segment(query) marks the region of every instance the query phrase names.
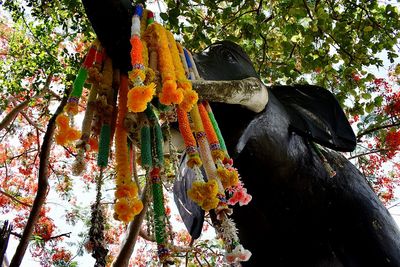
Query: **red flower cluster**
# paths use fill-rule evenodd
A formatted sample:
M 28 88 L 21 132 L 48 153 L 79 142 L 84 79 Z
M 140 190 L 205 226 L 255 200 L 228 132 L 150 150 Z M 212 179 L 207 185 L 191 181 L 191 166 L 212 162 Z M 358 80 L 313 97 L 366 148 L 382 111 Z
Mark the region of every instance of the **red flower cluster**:
M 396 152 L 396 151 L 400 149 L 400 130 L 396 131 L 390 131 L 387 133 L 385 142 L 386 146 L 388 149 L 387 155 L 389 158 L 393 157 Z
M 393 116 L 399 116 L 400 114 L 400 92 L 396 92 L 398 93 L 391 94 L 386 97 L 387 104 L 384 109 L 386 113 L 387 113 Z
M 57 248 L 56 247 L 55 252 L 52 257 L 52 261 L 55 263 L 59 263 L 64 262 L 62 263 L 67 263 L 71 260 L 72 256 L 70 252 L 65 250 L 64 248 Z

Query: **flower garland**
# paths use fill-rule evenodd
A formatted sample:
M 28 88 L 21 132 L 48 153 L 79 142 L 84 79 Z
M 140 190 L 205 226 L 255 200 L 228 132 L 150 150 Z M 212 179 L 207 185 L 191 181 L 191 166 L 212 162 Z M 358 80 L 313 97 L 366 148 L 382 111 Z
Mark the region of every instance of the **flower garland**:
M 132 180 L 132 173 L 136 174 L 135 149 L 135 144 L 140 145 L 140 157 L 141 165 L 146 172 L 146 182 L 150 185 L 153 204 L 149 211 L 154 216 L 148 216 L 157 242 L 159 259 L 163 264 L 171 262 L 170 256 L 173 251 L 168 240 L 168 220 L 164 204 L 163 182 L 165 182 L 167 169 L 165 165 L 163 146 L 164 138 L 159 121 L 166 123 L 168 133 L 172 114 L 176 114 L 181 134 L 184 140 L 188 157 L 187 164 L 196 174 L 191 188 L 187 193 L 190 198 L 206 211 L 214 210 L 217 216 L 213 222 L 226 247 L 226 262 L 231 263 L 248 260 L 251 253 L 243 248 L 239 241 L 235 224 L 228 216 L 232 211 L 228 205 L 246 205 L 252 199 L 240 180 L 238 171 L 234 168 L 218 125 L 210 107 L 207 102 L 198 102 L 198 94 L 193 90 L 191 80 L 200 79 L 196 66 L 190 53 L 174 40 L 174 35 L 159 24 L 154 22 L 153 13 L 143 9 L 143 5 L 136 5 L 133 16 L 130 43 L 132 47 L 130 52 L 132 69 L 128 74 L 121 74 L 113 69 L 111 59 L 105 56 L 98 41 L 93 43 L 78 74 L 64 114 L 59 115 L 56 120 L 58 131 L 55 137 L 57 143 L 66 145 L 79 138 L 77 159 L 73 167 L 73 173 L 78 175 L 85 167 L 83 159 L 85 152 L 98 147 L 97 164 L 101 172 L 97 180 L 99 197 L 104 169 L 108 166 L 111 140 L 115 138 L 116 189 L 115 193 L 114 218 L 126 223 L 130 222 L 144 209 L 139 193 L 144 197 L 147 192 L 142 192 L 136 182 Z M 71 126 L 73 117 L 78 111 L 78 103 L 88 74 L 88 81 L 93 85 L 89 96 L 87 109 L 82 124 L 82 134 Z M 151 102 L 156 94 L 156 85 L 158 81 L 161 85 L 156 100 Z M 93 215 L 92 221 L 100 220 L 101 215 Z M 204 178 L 200 168 L 204 168 L 206 174 Z M 131 127 L 124 124 L 131 119 Z M 137 122 L 140 127 L 133 126 L 133 122 Z M 118 95 L 115 85 L 119 83 Z M 116 110 L 116 96 L 119 106 Z M 158 113 L 153 109 L 158 107 Z
M 127 133 L 123 125 L 123 121 L 127 112 L 127 97 L 128 79 L 126 75 L 121 75 L 121 78 L 119 94 L 119 105 L 115 136 L 115 149 L 116 171 L 117 174 L 116 179 L 116 188 L 115 195 L 116 199 L 115 208 L 115 218 L 124 222 L 130 222 L 143 208 L 143 203 L 138 197 L 138 188 L 136 183 L 131 180 L 131 172 L 128 158 Z
M 55 140 L 57 144 L 64 146 L 68 145 L 72 142 L 78 139 L 81 135 L 80 131 L 77 130 L 70 126 L 70 120 L 68 116 L 63 113 L 59 114 L 56 119 L 56 124 L 58 127 L 58 131 L 56 135 L 55 136 Z
M 159 23 L 153 23 L 148 26 L 144 37 L 146 41 L 151 47 L 155 47 L 157 49 L 158 59 L 158 68 L 161 74 L 162 84 L 162 89 L 158 96 L 161 103 L 165 105 L 178 104 L 182 102 L 183 98 L 183 94 L 182 90 L 177 87 L 175 72 L 174 68 L 173 59 L 170 50 L 167 36 L 166 31 Z
M 72 92 L 71 92 L 64 110 L 67 114 L 70 117 L 68 118 L 62 113 L 57 117 L 56 122 L 57 127 L 58 125 L 58 130 L 55 136 L 55 140 L 57 144 L 65 146 L 70 144 L 74 141 L 81 137 L 80 131 L 74 129 L 72 124 L 73 118 L 78 112 L 78 106 L 79 100 L 82 94 L 84 84 L 88 75 L 88 71 L 94 63 L 96 58 L 96 54 L 101 53 L 99 50 L 101 50 L 99 41 L 96 39 L 90 47 L 84 61 L 79 69 L 78 74 L 74 82 Z
M 146 109 L 147 105 L 152 99 L 155 92 L 155 84 L 151 83 L 147 85 L 143 85 L 146 77 L 145 68 L 143 57 L 143 45 L 140 37 L 141 25 L 140 18 L 143 12 L 143 6 L 137 5 L 135 9 L 134 15 L 132 19 L 131 37 L 130 42 L 132 47 L 131 54 L 131 61 L 133 69 L 129 75 L 134 87 L 129 91 L 127 105 L 129 110 L 133 112 L 141 112 Z
M 168 31 L 166 31 L 167 36 L 171 55 L 175 71 L 175 75 L 177 80 L 177 84 L 178 90 L 182 91 L 183 95 L 183 99 L 181 103 L 179 103 L 179 107 L 188 113 L 192 109 L 194 105 L 198 100 L 198 95 L 192 88 L 192 84 L 187 78 L 184 67 L 182 63 L 180 54 L 175 40 L 172 33 Z

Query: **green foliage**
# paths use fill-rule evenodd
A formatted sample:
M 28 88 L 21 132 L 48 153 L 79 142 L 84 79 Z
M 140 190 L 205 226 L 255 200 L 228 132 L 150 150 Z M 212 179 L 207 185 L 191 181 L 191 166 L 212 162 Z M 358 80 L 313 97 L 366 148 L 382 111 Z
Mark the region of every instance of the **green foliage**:
M 379 4 L 377 0 L 369 1 L 314 1 L 310 0 L 280 1 L 275 0 L 263 1 L 215 1 L 201 0 L 185 1 L 166 1 L 169 9 L 162 17 L 175 32 L 182 33 L 185 45 L 195 51 L 200 51 L 213 42 L 219 40 L 228 39 L 239 43 L 250 56 L 263 80 L 269 83 L 303 83 L 307 81 L 332 90 L 343 104 L 350 94 L 354 99 L 354 104 L 349 112 L 367 112 L 375 105 L 374 100 L 368 92 L 365 83 L 373 80 L 374 76 L 363 71 L 368 65 L 382 66 L 382 59 L 378 57 L 380 52 L 385 51 L 390 61 L 397 57 L 396 49 L 399 37 L 400 22 L 399 11 L 393 6 Z
M 74 51 L 73 45 L 78 41 L 86 41 L 94 38 L 90 33 L 90 28 L 80 1 L 25 1 L 5 0 L 2 9 L 7 10 L 11 17 L 0 17 L 1 37 L 3 41 L 5 54 L 4 59 L 0 61 L 0 74 L 3 78 L 0 82 L 0 86 L 4 98 L 17 96 L 23 99 L 39 94 L 48 95 L 48 93 L 42 91 L 48 75 L 52 74 L 62 86 L 58 86 L 58 93 L 62 92 L 65 86 L 69 86 L 74 78 L 82 56 Z M 83 32 L 85 37 L 81 37 Z

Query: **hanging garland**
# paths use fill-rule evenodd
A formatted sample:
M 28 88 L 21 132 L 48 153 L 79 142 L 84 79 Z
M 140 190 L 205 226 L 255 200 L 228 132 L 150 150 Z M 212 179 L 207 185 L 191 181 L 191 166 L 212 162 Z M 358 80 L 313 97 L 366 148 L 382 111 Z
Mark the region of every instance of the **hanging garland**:
M 152 12 L 144 9 L 142 5 L 137 5 L 133 11 L 130 43 L 132 47 L 130 54 L 132 69 L 129 73 L 125 74 L 113 69 L 111 59 L 105 54 L 98 40 L 92 44 L 75 80 L 65 113 L 59 115 L 56 120 L 58 129 L 55 138 L 58 144 L 66 146 L 79 139 L 76 145 L 78 152 L 73 168 L 73 173 L 78 176 L 85 168 L 85 153 L 98 149 L 97 164 L 99 169 L 97 201 L 93 213 L 92 221 L 102 221 L 99 199 L 103 173 L 109 164 L 111 142 L 114 138 L 115 164 L 115 187 L 114 218 L 125 223 L 131 222 L 143 209 L 142 197 L 146 197 L 146 192 L 141 192 L 139 184 L 133 179 L 133 173 L 137 173 L 138 163 L 145 172 L 146 181 L 150 186 L 153 205 L 148 214 L 148 231 L 153 231 L 158 248 L 158 257 L 162 263 L 171 263 L 174 252 L 169 233 L 171 230 L 164 206 L 163 184 L 167 182 L 165 171 L 167 167 L 163 149 L 164 139 L 172 139 L 162 132 L 160 121 L 169 129 L 169 117 L 176 117 L 179 125 L 179 130 L 184 141 L 188 167 L 193 169 L 196 174 L 191 189 L 187 191 L 188 196 L 204 210 L 216 214 L 215 226 L 219 237 L 223 240 L 226 251 L 226 262 L 231 263 L 248 260 L 251 253 L 240 245 L 235 224 L 229 216 L 232 212 L 232 204 L 245 205 L 252 199 L 244 187 L 229 155 L 222 135 L 210 106 L 206 101 L 199 102 L 198 94 L 193 90 L 191 80 L 200 79 L 194 60 L 189 51 L 176 42 L 172 33 L 156 22 Z M 79 102 L 85 83 L 91 88 L 89 94 L 81 132 L 74 128 L 73 120 L 78 111 Z M 131 158 L 136 158 L 134 144 L 138 144 L 140 155 L 137 163 Z M 169 160 L 178 158 L 170 155 Z

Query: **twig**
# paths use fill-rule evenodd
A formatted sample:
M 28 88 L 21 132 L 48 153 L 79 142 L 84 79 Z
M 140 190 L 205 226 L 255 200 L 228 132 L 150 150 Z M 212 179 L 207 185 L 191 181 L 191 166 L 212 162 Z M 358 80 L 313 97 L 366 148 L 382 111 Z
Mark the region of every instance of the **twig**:
M 395 207 L 399 205 L 400 205 L 400 201 L 397 202 L 386 208 L 389 209 L 394 208 Z
M 46 242 L 50 240 L 55 239 L 62 237 L 66 237 L 70 238 L 70 234 L 73 232 L 67 232 L 69 233 L 65 233 L 50 237 L 46 239 L 43 239 L 44 242 Z M 14 232 L 11 232 L 11 234 L 19 238 L 22 238 L 22 235 L 18 233 Z M 30 239 L 33 240 L 33 239 L 34 238 Z
M 386 149 L 376 149 L 374 150 L 373 150 L 359 154 L 349 157 L 348 160 L 361 157 L 361 156 L 365 156 L 371 154 L 382 152 L 384 152 L 388 150 Z
M 10 198 L 14 201 L 24 206 L 28 207 L 32 207 L 32 205 L 21 201 L 19 199 L 12 195 L 0 189 L 0 193 Z
M 365 135 L 369 134 L 376 131 L 389 128 L 394 127 L 400 126 L 400 122 L 396 122 L 398 123 L 394 123 L 386 125 L 385 125 L 374 127 L 372 128 L 359 133 L 357 136 L 357 140 L 358 140 Z
M 260 77 L 262 67 L 265 61 L 266 55 L 266 49 L 267 41 L 265 37 L 265 36 L 262 35 L 262 33 L 259 34 L 260 36 L 263 40 L 263 45 L 262 60 L 260 64 L 259 65 L 258 74 Z
M 25 112 L 21 111 L 20 114 L 26 119 L 28 123 L 34 127 L 34 128 L 43 133 L 45 132 L 44 130 L 40 128 L 38 124 L 34 122 L 27 116 Z
M 27 107 L 31 100 L 32 99 L 28 99 L 16 105 L 5 117 L 0 123 L 0 131 L 5 128 L 13 122 L 18 114 L 21 113 L 24 108 Z M 53 73 L 49 74 L 44 85 L 42 89 L 43 91 L 49 90 L 49 87 L 51 83 L 52 77 L 53 79 Z M 32 122 L 26 114 L 23 114 L 24 118 L 32 125 L 36 127 L 39 127 L 33 122 Z M 39 98 L 43 96 L 43 92 L 39 94 L 31 98 Z M 43 130 L 40 131 L 44 132 Z

